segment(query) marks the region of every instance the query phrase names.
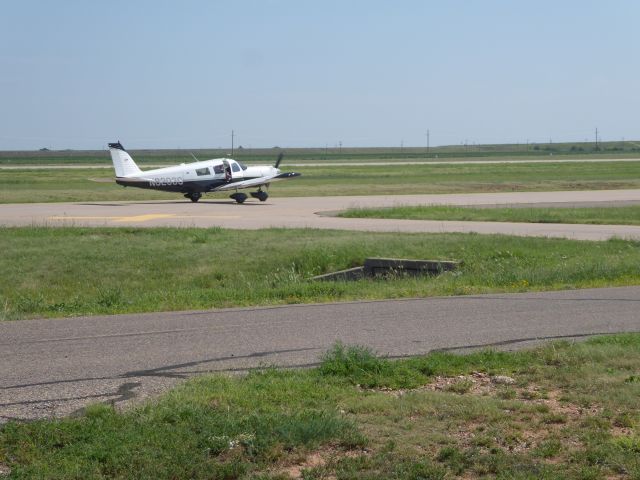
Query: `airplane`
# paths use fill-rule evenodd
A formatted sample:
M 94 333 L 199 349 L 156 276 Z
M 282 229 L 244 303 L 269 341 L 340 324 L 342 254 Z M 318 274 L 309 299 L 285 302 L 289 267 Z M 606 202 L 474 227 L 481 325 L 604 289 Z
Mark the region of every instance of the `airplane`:
M 283 156 L 282 151 L 276 161 L 274 166 L 246 166 L 230 158 L 221 158 L 194 162 L 145 171 L 141 171 L 119 141 L 108 145 L 116 176 L 115 180 L 119 185 L 172 192 L 178 192 L 195 203 L 201 198 L 203 193 L 214 192 L 235 191 L 230 197 L 241 205 L 249 196 L 237 190 L 258 187 L 257 191 L 250 192 L 251 196 L 262 202 L 266 201 L 269 195 L 266 190 L 271 182 L 297 177 L 302 174 L 293 172 L 280 172 L 279 166 Z

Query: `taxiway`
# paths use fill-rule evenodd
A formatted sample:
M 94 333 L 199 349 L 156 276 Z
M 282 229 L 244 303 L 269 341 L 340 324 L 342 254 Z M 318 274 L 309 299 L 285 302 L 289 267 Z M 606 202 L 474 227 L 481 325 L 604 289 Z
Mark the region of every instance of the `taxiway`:
M 640 240 L 640 226 L 513 223 L 341 218 L 325 214 L 349 208 L 380 207 L 407 205 L 490 205 L 503 206 L 525 204 L 532 206 L 553 204 L 558 205 L 596 204 L 613 206 L 640 202 L 640 189 L 627 190 L 534 192 L 380 196 L 270 197 L 268 202 L 248 201 L 242 206 L 229 199 L 204 199 L 195 204 L 181 198 L 165 201 L 123 202 L 108 202 L 8 204 L 0 205 L 0 226 L 26 226 L 30 225 L 111 227 L 119 226 L 154 227 L 220 227 L 238 229 L 258 229 L 274 227 L 289 228 L 310 228 L 397 232 L 473 232 L 487 234 L 554 237 L 588 240 L 605 240 L 613 237 Z

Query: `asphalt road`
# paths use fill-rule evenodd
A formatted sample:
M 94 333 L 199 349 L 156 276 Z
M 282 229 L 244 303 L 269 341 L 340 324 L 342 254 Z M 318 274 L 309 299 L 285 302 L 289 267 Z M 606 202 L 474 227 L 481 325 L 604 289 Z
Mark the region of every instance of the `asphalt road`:
M 461 350 L 483 346 L 516 348 L 546 339 L 577 338 L 595 334 L 640 331 L 640 287 L 615 288 L 537 293 L 474 296 L 256 308 L 20 321 L 0 323 L 0 420 L 38 418 L 72 414 L 91 402 L 110 402 L 120 405 L 161 392 L 185 378 L 209 371 L 239 371 L 263 365 L 296 366 L 313 365 L 335 341 L 370 346 L 380 353 L 396 357 L 421 354 L 438 349 Z
M 488 234 L 492 233 L 525 236 L 559 237 L 586 240 L 603 240 L 614 237 L 640 240 L 640 226 L 543 224 L 496 222 L 479 222 L 341 218 L 323 215 L 322 212 L 358 207 L 378 207 L 402 205 L 474 205 L 553 204 L 558 205 L 595 204 L 623 205 L 640 201 L 640 189 L 625 190 L 491 193 L 423 195 L 296 197 L 285 198 L 271 197 L 264 203 L 252 200 L 240 205 L 231 200 L 202 200 L 195 204 L 176 195 L 176 201 L 55 203 L 37 204 L 0 204 L 0 225 L 98 226 L 183 227 L 220 227 L 242 229 L 257 229 L 273 227 L 339 229 L 346 230 L 408 232 L 472 232 Z

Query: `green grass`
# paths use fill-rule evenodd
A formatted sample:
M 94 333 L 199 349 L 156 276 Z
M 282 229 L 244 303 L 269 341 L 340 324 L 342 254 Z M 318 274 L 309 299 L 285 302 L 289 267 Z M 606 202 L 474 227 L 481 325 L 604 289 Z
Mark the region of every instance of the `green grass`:
M 380 358 L 366 348 L 338 345 L 326 353 L 319 368 L 299 371 L 282 371 L 270 368 L 243 376 L 205 376 L 190 380 L 165 395 L 119 413 L 107 405 L 92 405 L 80 417 L 27 423 L 11 422 L 0 427 L 0 466 L 11 471 L 10 478 L 84 479 L 103 478 L 285 479 L 294 477 L 308 479 L 421 479 L 465 477 L 573 479 L 640 478 L 640 382 L 627 381 L 640 367 L 640 333 L 591 338 L 583 343 L 559 342 L 520 352 L 483 351 L 466 355 L 442 353 L 396 361 Z M 493 375 L 509 375 L 516 381 L 507 397 L 503 387 L 492 382 Z M 439 388 L 446 380 L 465 384 L 465 388 Z
M 289 181 L 277 182 L 271 186 L 270 192 L 274 197 L 294 196 L 457 193 L 605 189 L 640 188 L 640 166 L 640 162 L 520 164 L 469 164 L 374 166 L 343 166 L 301 167 L 289 168 L 283 162 L 282 169 L 299 171 L 304 176 Z M 119 186 L 112 181 L 114 173 L 110 167 L 93 169 L 37 170 L 0 170 L 0 203 L 87 201 L 143 200 L 151 199 L 184 200 L 181 195 Z M 227 194 L 216 194 L 212 198 L 228 198 Z
M 88 228 L 0 227 L 0 318 L 10 319 L 175 310 L 222 307 L 429 296 L 631 285 L 640 283 L 640 243 L 620 240 L 597 242 L 468 234 L 408 234 L 337 231 L 271 229 L 256 231 L 184 228 Z M 365 258 L 389 256 L 419 259 L 451 259 L 465 262 L 459 270 L 434 277 L 402 277 L 391 280 L 367 279 L 354 282 L 310 282 L 311 276 L 361 265 Z
M 343 212 L 338 216 L 350 218 L 384 218 L 422 220 L 483 221 L 506 222 L 589 224 L 640 225 L 640 204 L 626 207 L 576 208 L 504 208 L 500 207 L 492 208 L 482 208 L 447 206 L 403 206 L 387 208 L 369 209 L 351 209 Z
M 298 162 L 334 162 L 347 161 L 351 162 L 439 159 L 451 159 L 524 158 L 547 158 L 553 155 L 574 158 L 622 158 L 637 157 L 640 152 L 640 143 L 633 141 L 601 142 L 598 148 L 591 142 L 579 142 L 532 144 L 455 145 L 431 147 L 427 153 L 426 147 L 410 147 L 406 148 L 388 147 L 342 148 L 329 147 L 323 148 L 236 148 L 233 157 L 241 161 L 251 163 L 273 163 L 281 151 L 285 153 L 287 159 L 292 159 Z M 107 150 L 68 150 L 50 151 L 0 151 L 0 165 L 92 164 L 109 163 L 109 154 Z M 219 158 L 230 154 L 230 148 L 203 149 L 129 150 L 134 159 L 141 164 L 173 164 L 192 161 L 191 153 L 200 159 Z

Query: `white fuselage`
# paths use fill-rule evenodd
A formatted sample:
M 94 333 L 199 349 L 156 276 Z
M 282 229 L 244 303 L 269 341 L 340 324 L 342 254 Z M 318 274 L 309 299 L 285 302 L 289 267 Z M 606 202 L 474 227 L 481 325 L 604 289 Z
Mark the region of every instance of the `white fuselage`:
M 253 179 L 278 175 L 281 171 L 272 166 L 258 166 L 246 167 L 231 159 L 214 159 L 155 169 L 116 178 L 117 184 L 169 191 L 192 192 L 210 192 L 222 185 Z

